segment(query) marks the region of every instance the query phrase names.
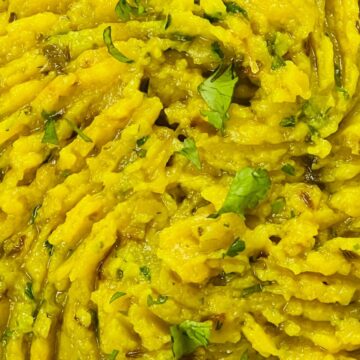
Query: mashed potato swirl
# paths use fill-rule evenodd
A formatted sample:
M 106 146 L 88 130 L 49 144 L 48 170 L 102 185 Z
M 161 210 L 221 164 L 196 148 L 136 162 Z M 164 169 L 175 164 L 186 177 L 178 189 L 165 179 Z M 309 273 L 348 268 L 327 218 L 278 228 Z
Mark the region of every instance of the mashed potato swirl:
M 218 360 L 222 359 L 341 360 L 360 359 L 360 193 L 359 6 L 354 0 L 95 0 L 2 0 L 0 8 L 0 359 L 14 360 L 183 359 Z

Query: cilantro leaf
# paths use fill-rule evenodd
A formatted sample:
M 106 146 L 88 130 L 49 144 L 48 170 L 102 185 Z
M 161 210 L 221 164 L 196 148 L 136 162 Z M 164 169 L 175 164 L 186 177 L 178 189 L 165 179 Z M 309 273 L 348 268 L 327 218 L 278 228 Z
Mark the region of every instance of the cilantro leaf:
M 228 112 L 232 99 L 235 86 L 238 80 L 238 78 L 233 72 L 232 66 L 228 66 L 225 71 L 221 65 L 213 75 L 198 86 L 198 91 L 210 109 L 210 111 L 203 112 L 204 115 L 208 117 L 208 121 L 217 129 L 223 131 L 225 122 L 229 117 Z
M 109 302 L 109 304 L 110 304 L 119 298 L 126 295 L 126 293 L 125 292 L 117 291 L 119 292 L 115 292 L 112 296 Z
M 255 293 L 262 292 L 265 286 L 268 286 L 273 284 L 274 283 L 270 281 L 266 281 L 261 283 L 260 283 L 247 288 L 245 288 L 242 290 L 242 294 L 241 296 L 245 298 Z
M 48 251 L 49 256 L 52 256 L 54 251 L 54 245 L 53 245 L 50 243 L 49 242 L 47 239 L 44 243 L 44 246 Z
M 284 197 L 279 197 L 271 204 L 272 214 L 276 215 L 282 212 L 286 205 L 286 201 Z
M 171 326 L 170 330 L 172 342 L 173 344 L 172 348 L 175 359 L 179 359 L 186 355 L 193 353 L 198 347 L 202 346 L 206 347 L 208 344 L 212 326 L 210 321 L 204 322 L 199 322 L 187 320 L 180 324 Z
M 104 42 L 107 47 L 109 54 L 119 61 L 125 63 L 133 63 L 134 61 L 128 58 L 124 55 L 117 49 L 113 43 L 111 34 L 112 30 L 111 31 L 111 26 L 109 26 L 104 30 L 103 34 L 103 38 Z
M 168 300 L 168 296 L 164 295 L 158 295 L 157 299 L 155 299 L 150 295 L 148 295 L 147 300 L 147 304 L 149 307 L 153 305 L 158 305 L 163 304 Z
M 127 1 L 128 0 L 119 0 L 115 8 L 115 11 L 120 20 L 126 21 L 130 20 L 131 15 L 140 15 L 144 13 L 145 12 L 145 8 L 140 4 L 140 0 L 135 0 L 135 2 L 136 6 L 134 7 L 129 5 Z
M 32 288 L 32 284 L 31 282 L 27 282 L 25 288 L 24 292 L 25 294 L 29 299 L 34 300 L 34 297 Z
M 114 349 L 108 357 L 108 360 L 116 360 L 117 356 L 119 353 L 119 351 Z
M 117 15 L 121 20 L 128 21 L 130 18 L 130 14 L 132 13 L 132 9 L 127 2 L 127 0 L 119 0 L 115 8 L 115 11 Z
M 164 29 L 167 30 L 170 26 L 172 22 L 172 18 L 171 14 L 168 14 L 166 18 L 165 23 Z
M 45 122 L 44 133 L 44 135 L 42 139 L 42 143 L 47 143 L 55 145 L 58 145 L 59 143 L 58 137 L 56 132 L 55 121 L 62 117 L 63 114 L 62 111 L 56 112 L 51 112 L 49 113 L 43 110 L 41 114 L 41 115 Z
M 292 165 L 288 163 L 283 166 L 282 166 L 281 170 L 285 173 L 291 176 L 295 176 L 295 169 L 293 165 L 292 167 Z
M 320 129 L 328 122 L 329 118 L 329 112 L 331 111 L 331 107 L 327 108 L 326 110 L 322 109 L 319 103 L 322 100 L 316 99 L 310 99 L 305 101 L 302 107 L 301 112 L 299 116 L 299 119 L 305 122 L 313 133 L 316 133 Z
M 226 9 L 228 13 L 238 14 L 238 13 L 243 15 L 246 19 L 248 19 L 248 15 L 247 11 L 238 5 L 237 3 L 233 2 L 227 2 L 226 4 L 225 2 Z
M 29 223 L 31 225 L 35 224 L 35 221 L 37 217 L 39 209 L 40 209 L 42 205 L 40 204 L 36 206 L 35 206 L 32 212 L 32 213 Z
M 148 266 L 143 266 L 139 268 L 140 272 L 140 273 L 147 281 L 151 281 L 151 271 Z
M 183 148 L 179 153 L 187 158 L 197 169 L 201 170 L 201 163 L 198 151 L 196 145 L 196 144 L 193 138 L 189 138 L 185 139 Z
M 221 48 L 220 43 L 216 41 L 211 44 L 211 49 L 214 54 L 220 59 L 223 59 L 224 57 L 224 53 Z
M 280 121 L 280 126 L 285 127 L 295 127 L 296 124 L 296 120 L 295 116 L 290 116 L 285 118 Z
M 236 173 L 222 208 L 219 210 L 218 215 L 231 212 L 243 215 L 247 209 L 253 209 L 265 198 L 271 185 L 271 181 L 267 171 L 261 168 L 257 169 L 246 167 Z
M 68 124 L 72 129 L 74 131 L 78 134 L 80 138 L 86 142 L 93 142 L 91 138 L 86 135 L 74 122 L 70 120 L 65 118 L 65 119 Z
M 136 141 L 136 145 L 139 147 L 143 146 L 146 143 L 150 136 L 145 136 L 141 138 Z
M 228 257 L 233 257 L 237 256 L 240 252 L 244 251 L 246 247 L 246 245 L 244 241 L 237 238 L 230 246 L 225 255 L 230 256 Z

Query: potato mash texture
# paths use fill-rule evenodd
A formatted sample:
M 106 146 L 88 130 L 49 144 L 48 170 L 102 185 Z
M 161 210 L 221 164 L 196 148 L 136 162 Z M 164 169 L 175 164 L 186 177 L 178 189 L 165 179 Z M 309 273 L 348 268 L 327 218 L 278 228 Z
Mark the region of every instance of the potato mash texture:
M 351 0 L 1 0 L 0 5 L 0 360 L 123 360 L 137 358 L 147 360 L 195 359 L 208 360 L 360 360 L 360 192 L 359 3 Z

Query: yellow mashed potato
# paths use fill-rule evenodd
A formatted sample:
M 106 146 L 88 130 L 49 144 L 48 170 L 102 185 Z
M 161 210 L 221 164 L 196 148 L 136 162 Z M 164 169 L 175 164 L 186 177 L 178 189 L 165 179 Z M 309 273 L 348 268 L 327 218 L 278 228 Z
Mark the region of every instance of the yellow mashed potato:
M 181 359 L 237 360 L 256 359 L 309 360 L 360 359 L 360 105 L 358 92 L 359 6 L 356 0 L 37 0 L 1 0 L 0 9 L 0 358 L 10 360 Z

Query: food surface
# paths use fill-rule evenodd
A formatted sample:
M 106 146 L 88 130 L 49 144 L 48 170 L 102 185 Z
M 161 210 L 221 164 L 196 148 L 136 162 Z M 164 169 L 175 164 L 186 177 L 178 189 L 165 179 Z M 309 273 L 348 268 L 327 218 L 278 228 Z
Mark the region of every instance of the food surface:
M 354 0 L 30 0 L 2 0 L 0 10 L 0 359 L 15 360 L 181 359 L 226 360 L 280 359 L 285 360 L 341 360 L 360 359 L 360 172 L 359 31 L 359 2 Z

